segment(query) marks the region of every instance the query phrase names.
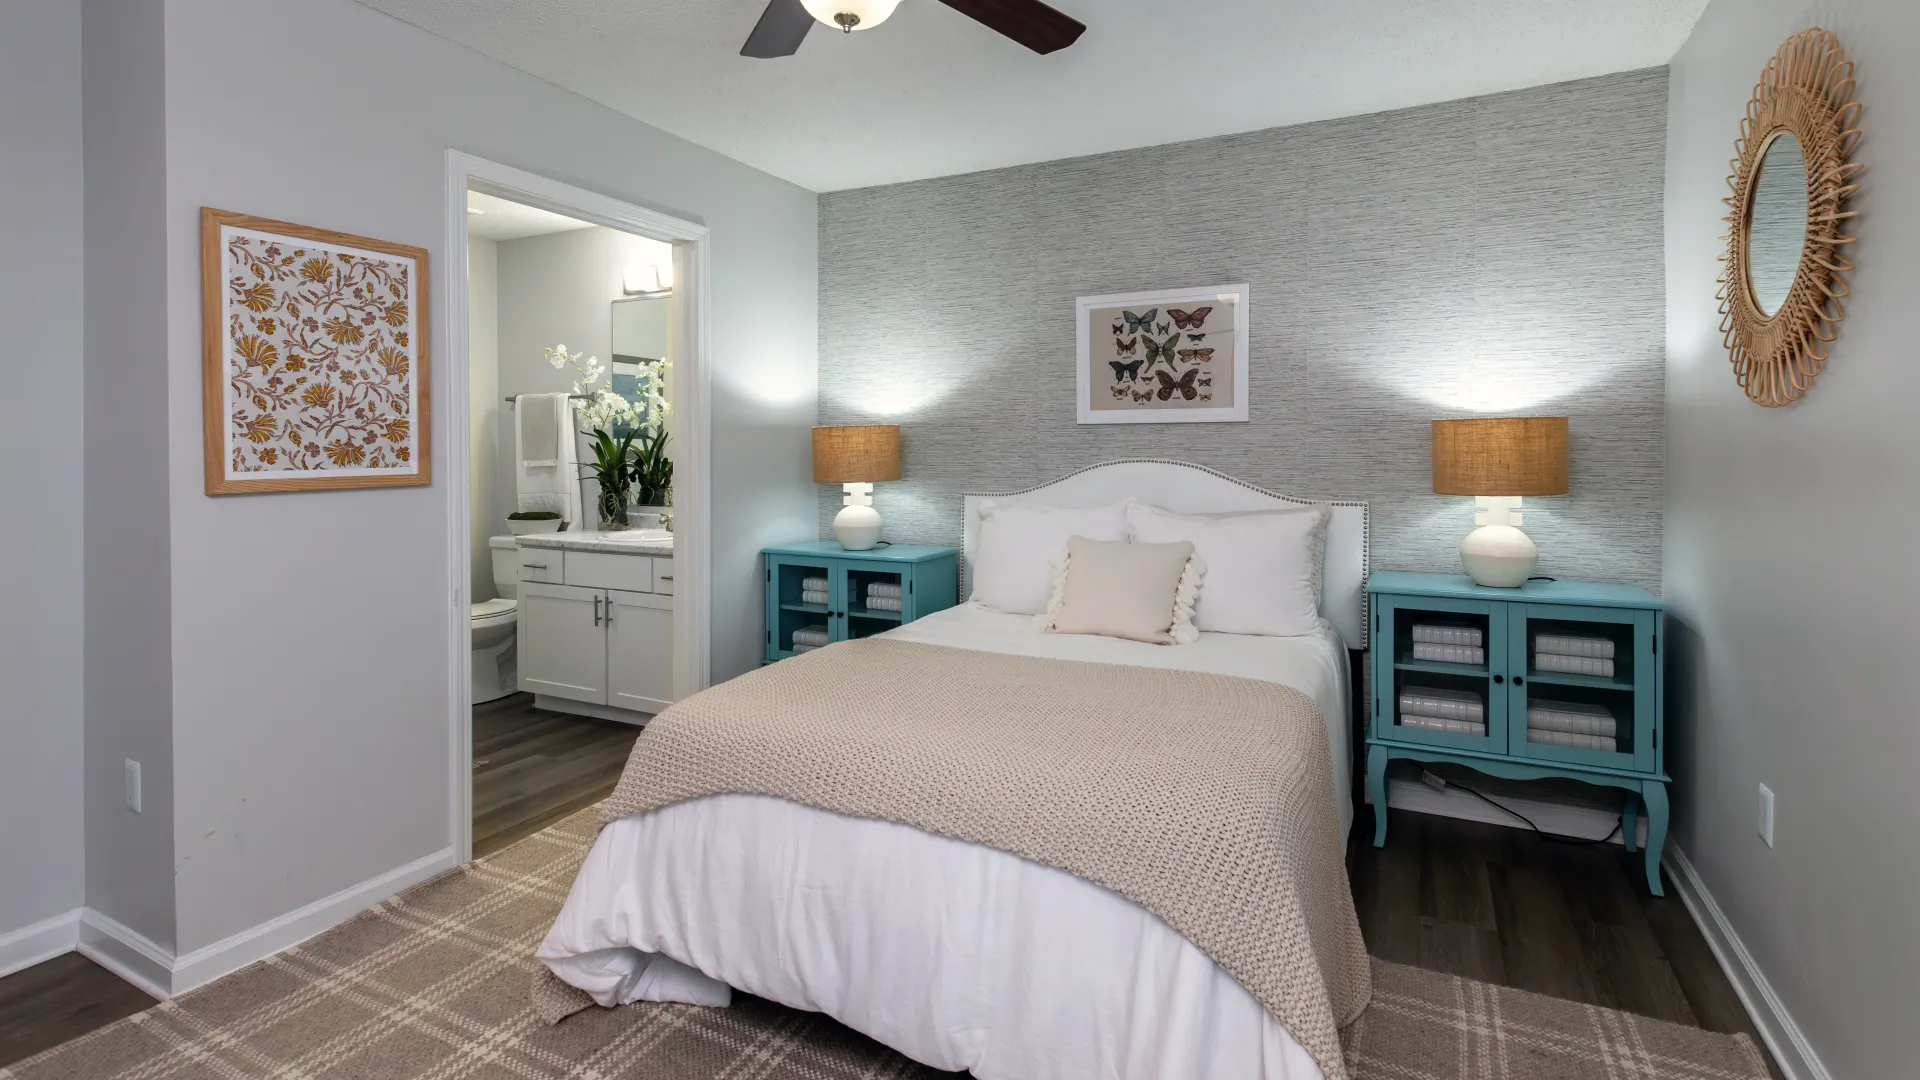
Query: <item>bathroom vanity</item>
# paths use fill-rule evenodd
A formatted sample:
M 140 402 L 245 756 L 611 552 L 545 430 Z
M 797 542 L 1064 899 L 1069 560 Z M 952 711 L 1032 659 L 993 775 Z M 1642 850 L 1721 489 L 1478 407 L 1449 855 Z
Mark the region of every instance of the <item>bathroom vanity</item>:
M 519 536 L 519 687 L 535 694 L 537 707 L 640 724 L 672 703 L 674 562 L 672 534 L 658 530 L 550 533 Z

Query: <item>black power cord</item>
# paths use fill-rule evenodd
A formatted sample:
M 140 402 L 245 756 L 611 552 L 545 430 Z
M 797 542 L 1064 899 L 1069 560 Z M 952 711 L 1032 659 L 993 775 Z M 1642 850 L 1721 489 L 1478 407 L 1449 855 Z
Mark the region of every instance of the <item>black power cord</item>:
M 1474 796 L 1523 822 L 1545 841 L 1575 846 L 1591 846 L 1607 843 L 1620 833 L 1623 826 L 1617 822 L 1609 833 L 1599 839 L 1589 839 L 1563 836 L 1546 832 L 1525 815 L 1469 786 L 1452 781 L 1443 781 L 1449 787 L 1455 787 Z

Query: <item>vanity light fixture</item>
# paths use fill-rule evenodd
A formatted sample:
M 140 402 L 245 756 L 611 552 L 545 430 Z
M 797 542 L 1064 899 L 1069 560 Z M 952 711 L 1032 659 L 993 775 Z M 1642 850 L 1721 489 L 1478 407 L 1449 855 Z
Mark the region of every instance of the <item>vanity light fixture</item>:
M 813 18 L 824 25 L 850 33 L 855 30 L 865 30 L 884 22 L 898 6 L 899 0 L 802 0 L 802 5 Z
M 1467 573 L 1477 585 L 1514 589 L 1525 584 L 1537 565 L 1538 553 L 1534 541 L 1521 531 L 1522 517 L 1519 511 L 1522 497 L 1566 494 L 1568 490 L 1567 452 L 1568 420 L 1565 416 L 1432 420 L 1432 490 L 1437 494 L 1476 496 L 1476 529 L 1463 540 L 1459 551 Z
M 844 505 L 834 520 L 835 537 L 846 551 L 871 550 L 879 541 L 883 523 L 872 501 L 873 483 L 900 479 L 900 428 L 896 425 L 860 426 L 820 427 L 812 428 L 813 476 L 816 483 L 841 483 L 844 489 Z
M 623 271 L 623 295 L 629 297 L 662 297 L 671 295 L 673 283 L 672 270 L 670 266 L 664 268 L 657 264 L 649 267 L 629 267 Z

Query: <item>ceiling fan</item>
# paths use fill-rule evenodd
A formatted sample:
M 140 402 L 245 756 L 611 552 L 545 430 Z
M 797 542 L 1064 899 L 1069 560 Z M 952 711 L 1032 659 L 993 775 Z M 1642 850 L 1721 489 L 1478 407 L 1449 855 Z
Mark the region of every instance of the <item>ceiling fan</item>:
M 758 58 L 774 58 L 794 55 L 815 21 L 847 32 L 869 29 L 888 18 L 901 0 L 771 0 L 743 47 L 740 55 Z M 1085 25 L 1038 0 L 940 0 L 948 6 L 1036 52 L 1044 55 L 1072 45 L 1085 29 Z

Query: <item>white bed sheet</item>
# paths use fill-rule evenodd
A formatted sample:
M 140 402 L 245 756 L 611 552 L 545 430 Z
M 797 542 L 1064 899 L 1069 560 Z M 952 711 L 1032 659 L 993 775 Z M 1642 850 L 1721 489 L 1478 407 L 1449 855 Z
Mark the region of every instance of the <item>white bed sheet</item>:
M 724 1006 L 732 986 L 796 1008 L 822 1011 L 934 1068 L 969 1071 L 980 1080 L 1164 1080 L 1210 1077 L 1324 1080 L 1315 1062 L 1246 990 L 1188 941 L 1133 902 L 1063 871 L 891 822 L 850 818 L 764 796 L 723 794 L 616 821 L 601 832 L 538 956 L 562 978 L 607 1006 L 652 999 Z M 963 605 L 899 628 L 894 638 L 990 651 L 1235 674 L 1293 685 L 1312 696 L 1328 719 L 1343 836 L 1349 824 L 1346 654 L 1334 631 L 1312 638 L 1252 638 L 1207 633 L 1191 647 L 1034 633 L 1030 618 Z

